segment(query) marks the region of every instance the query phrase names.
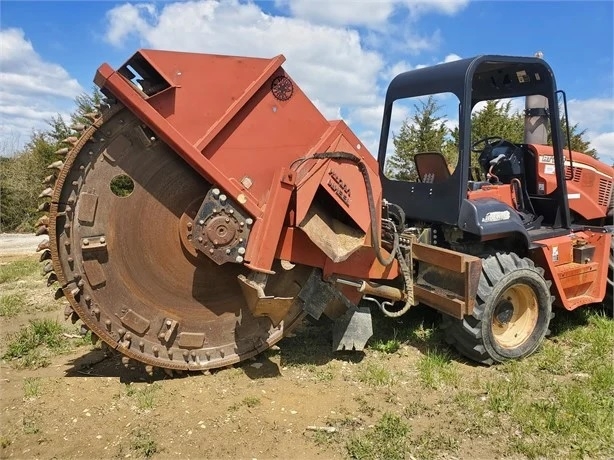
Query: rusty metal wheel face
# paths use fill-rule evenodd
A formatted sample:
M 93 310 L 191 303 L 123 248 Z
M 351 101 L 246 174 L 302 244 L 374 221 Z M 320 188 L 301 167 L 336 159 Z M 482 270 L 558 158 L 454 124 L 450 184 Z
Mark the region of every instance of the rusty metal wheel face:
M 201 370 L 229 365 L 259 353 L 280 339 L 288 328 L 301 318 L 302 310 L 295 304 L 276 328 L 267 317 L 254 317 L 247 307 L 237 280 L 238 275 L 246 272 L 242 265 L 226 264 L 219 266 L 191 246 L 187 229 L 210 185 L 163 143 L 152 139 L 129 112 L 122 110 L 106 119 L 98 129 L 85 134 L 69 156 L 56 184 L 55 197 L 52 203 L 50 233 L 53 264 L 65 294 L 75 311 L 94 333 L 114 348 L 139 361 L 164 368 Z M 269 279 L 268 289 L 272 295 L 295 296 L 311 271 L 306 267 L 295 267 Z
M 495 307 L 492 319 L 492 327 L 493 337 L 500 346 L 506 348 L 515 348 L 520 346 L 531 337 L 537 324 L 539 313 L 538 299 L 532 287 L 527 284 L 517 283 L 508 288 L 501 294 Z

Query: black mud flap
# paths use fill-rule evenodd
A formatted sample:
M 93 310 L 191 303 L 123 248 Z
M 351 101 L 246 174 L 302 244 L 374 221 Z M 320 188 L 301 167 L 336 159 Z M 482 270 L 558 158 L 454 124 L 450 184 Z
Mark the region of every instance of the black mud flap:
M 308 280 L 301 290 L 298 295 L 299 299 L 303 302 L 303 310 L 312 317 L 317 320 L 331 303 L 336 301 L 340 301 L 349 309 L 355 306 L 344 295 L 331 284 L 323 281 L 321 270 L 314 269 L 311 274 Z
M 342 316 L 335 320 L 333 327 L 333 351 L 340 351 L 347 350 L 362 351 L 370 337 L 373 335 L 371 312 L 368 307 L 357 307 L 353 306 Z

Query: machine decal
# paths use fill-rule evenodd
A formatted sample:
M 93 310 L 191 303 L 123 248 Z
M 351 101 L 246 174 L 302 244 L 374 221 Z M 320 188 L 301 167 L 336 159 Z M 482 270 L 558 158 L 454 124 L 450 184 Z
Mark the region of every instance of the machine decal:
M 544 174 L 552 175 L 555 174 L 555 166 L 551 164 L 547 164 L 544 169 Z
M 541 163 L 554 164 L 554 156 L 548 155 L 541 155 L 539 158 L 539 162 Z
M 525 70 L 521 70 L 521 71 L 516 72 L 517 78 L 520 84 L 521 83 L 527 83 L 531 81 L 529 76 Z
M 553 246 L 552 251 L 552 259 L 555 263 L 556 262 L 559 260 L 559 255 L 558 246 Z
M 496 211 L 487 213 L 482 219 L 482 222 L 488 223 L 491 222 L 496 222 L 505 220 L 509 220 L 511 217 L 510 212 L 506 210 L 507 211 Z
M 331 188 L 336 195 L 339 196 L 344 203 L 349 206 L 350 204 L 351 191 L 350 189 L 339 176 L 338 174 L 331 169 L 329 172 L 330 179 L 327 185 Z
M 569 194 L 568 195 L 568 199 L 579 199 L 581 198 L 581 194 L 579 193 L 571 193 Z

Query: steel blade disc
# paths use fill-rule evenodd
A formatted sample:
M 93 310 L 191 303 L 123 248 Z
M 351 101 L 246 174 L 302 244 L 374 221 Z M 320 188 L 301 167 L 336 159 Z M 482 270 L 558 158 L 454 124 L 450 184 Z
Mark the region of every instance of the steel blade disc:
M 236 276 L 248 273 L 242 265 L 228 263 L 220 266 L 192 248 L 187 230 L 210 185 L 162 142 L 158 141 L 125 109 L 116 113 L 104 115 L 84 134 L 68 157 L 58 179 L 52 200 L 50 233 L 53 265 L 65 294 L 77 314 L 99 338 L 128 356 L 148 364 L 165 368 L 201 370 L 229 365 L 252 356 L 271 346 L 302 317 L 302 310 L 296 305 L 292 306 L 282 322 L 275 328 L 267 317 L 254 317 L 246 304 Z M 297 266 L 287 272 L 278 266 L 277 274 L 269 278 L 266 294 L 295 297 L 310 273 L 310 268 Z

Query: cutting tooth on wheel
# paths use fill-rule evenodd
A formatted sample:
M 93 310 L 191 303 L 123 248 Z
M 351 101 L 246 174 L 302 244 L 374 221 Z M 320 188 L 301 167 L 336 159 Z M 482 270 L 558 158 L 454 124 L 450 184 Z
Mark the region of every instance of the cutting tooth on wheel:
M 53 189 L 51 187 L 47 187 L 49 188 L 44 189 L 38 197 L 39 198 L 52 197 L 53 193 Z
M 53 270 L 53 264 L 50 262 L 48 262 L 42 267 L 43 275 L 44 276 L 52 272 Z
M 91 336 L 91 343 L 92 345 L 96 345 L 99 340 L 98 336 L 94 333 L 92 333 Z
M 49 239 L 47 239 L 40 242 L 37 247 L 36 252 L 44 251 L 49 249 Z
M 47 201 L 45 201 L 40 204 L 37 209 L 40 212 L 49 212 L 50 210 L 51 203 Z
M 75 123 L 69 128 L 75 131 L 80 132 L 84 131 L 86 128 L 86 126 L 84 124 L 80 123 Z
M 65 296 L 65 295 L 62 288 L 59 288 L 55 291 L 54 296 L 55 300 L 58 300 Z M 67 319 L 66 315 L 66 311 L 65 314 L 65 316 Z
M 57 155 L 64 156 L 68 154 L 70 150 L 68 147 L 64 147 L 59 149 L 54 153 Z
M 98 112 L 90 112 L 83 115 L 83 116 L 93 122 L 94 122 L 99 118 L 101 114 Z
M 52 174 L 45 177 L 42 182 L 43 185 L 53 185 L 56 179 L 56 178 L 55 174 Z
M 58 160 L 54 162 L 47 166 L 47 169 L 56 169 L 61 170 L 64 165 L 64 163 L 62 160 Z
M 49 287 L 59 280 L 56 273 L 53 272 L 48 276 L 47 281 L 47 287 Z M 57 292 L 56 293 L 57 295 Z
M 47 249 L 40 255 L 39 262 L 42 262 L 46 260 L 50 260 L 51 258 L 51 251 Z
M 50 245 L 56 273 L 74 312 L 69 316 L 79 318 L 111 349 L 120 351 L 127 358 L 177 373 L 181 371 L 198 371 L 226 367 L 255 356 L 281 339 L 286 331 L 303 319 L 304 313 L 298 302 L 290 303 L 275 327 L 267 316 L 254 316 L 239 285 L 238 275 L 248 276 L 250 271 L 241 264 L 227 263 L 220 265 L 196 250 L 189 240 L 187 224 L 193 221 L 211 186 L 162 141 L 152 143 L 142 136 L 142 122 L 118 103 L 105 111 L 79 141 L 79 148 L 67 153 L 65 166 L 56 183 L 57 202 L 67 205 L 61 212 L 56 203 L 51 205 Z M 291 270 L 284 270 L 276 265 L 267 282 L 267 295 L 295 299 L 313 269 L 298 264 Z M 124 189 L 118 192 L 113 180 L 121 176 Z M 87 184 L 87 191 L 80 192 L 80 184 Z M 94 139 L 94 133 L 104 133 L 103 137 Z
M 37 227 L 44 225 L 45 226 L 49 226 L 50 221 L 49 217 L 45 215 L 45 216 L 40 217 L 37 221 L 34 226 Z
M 48 234 L 48 228 L 46 225 L 42 225 L 38 227 L 35 233 L 36 236 L 45 235 L 43 234 Z
M 171 378 L 175 377 L 174 376 L 173 370 L 168 368 L 163 368 L 164 373 Z
M 67 320 L 74 312 L 73 308 L 70 305 L 66 305 L 64 311 L 64 319 Z
M 75 312 L 73 312 L 70 317 L 71 323 L 74 324 L 80 319 L 79 315 Z
M 78 142 L 78 137 L 74 136 L 70 136 L 68 137 L 61 142 L 69 144 L 73 146 Z

